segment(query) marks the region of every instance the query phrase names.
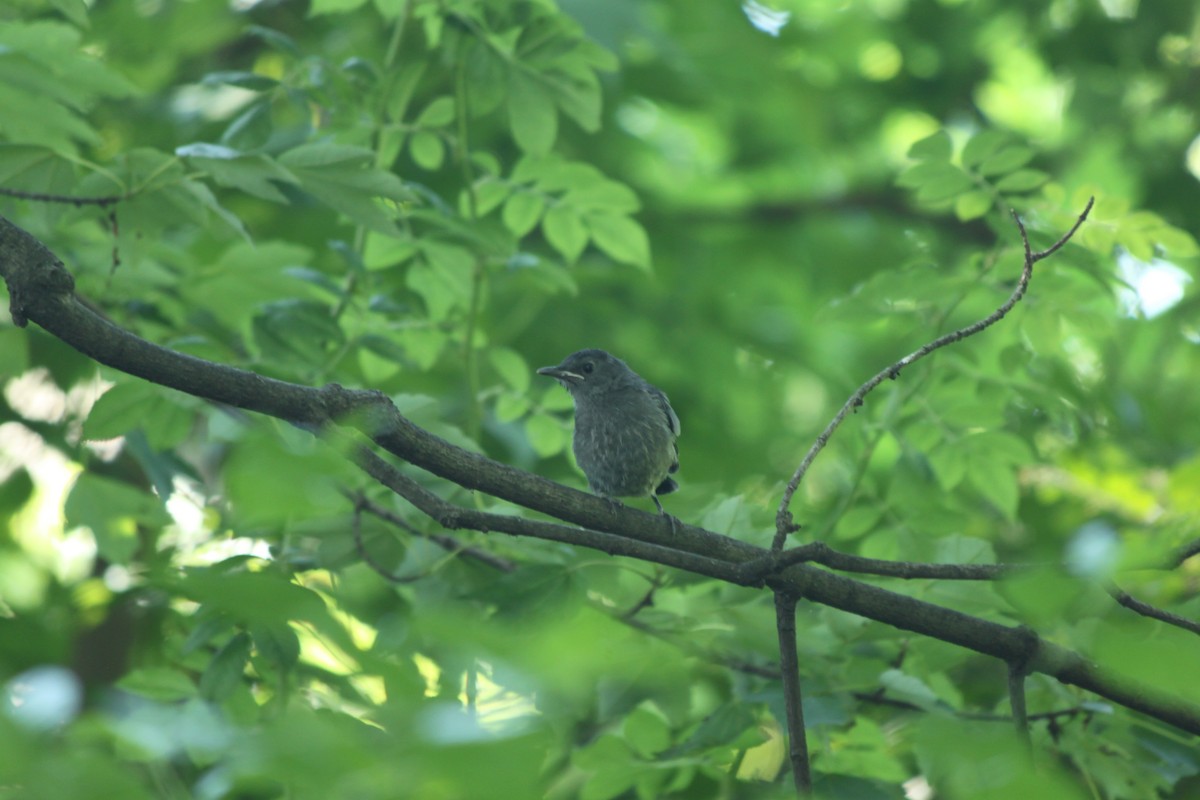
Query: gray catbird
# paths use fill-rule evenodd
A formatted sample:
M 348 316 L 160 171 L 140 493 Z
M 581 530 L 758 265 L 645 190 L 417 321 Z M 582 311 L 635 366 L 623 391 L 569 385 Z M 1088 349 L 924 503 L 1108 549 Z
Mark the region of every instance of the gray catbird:
M 605 498 L 649 495 L 662 515 L 667 516 L 674 530 L 675 520 L 666 513 L 657 496 L 677 490 L 679 484 L 667 475 L 678 471 L 677 438 L 680 432 L 680 423 L 665 394 L 642 378 L 621 360 L 602 350 L 588 349 L 571 354 L 559 366 L 537 369 L 538 374 L 555 378 L 571 393 L 575 407 L 574 452 L 593 492 Z

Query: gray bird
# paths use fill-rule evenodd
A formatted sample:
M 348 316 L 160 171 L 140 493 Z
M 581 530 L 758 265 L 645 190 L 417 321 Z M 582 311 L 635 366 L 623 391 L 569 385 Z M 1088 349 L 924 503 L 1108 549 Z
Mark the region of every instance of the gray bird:
M 657 496 L 675 491 L 679 486 L 669 475 L 679 470 L 677 442 L 681 425 L 665 393 L 644 380 L 620 359 L 600 349 L 586 349 L 569 355 L 559 366 L 539 368 L 536 373 L 554 378 L 570 392 L 575 405 L 574 453 L 592 491 L 606 499 L 649 495 L 662 515 L 667 516 L 674 531 L 675 519 L 665 512 Z

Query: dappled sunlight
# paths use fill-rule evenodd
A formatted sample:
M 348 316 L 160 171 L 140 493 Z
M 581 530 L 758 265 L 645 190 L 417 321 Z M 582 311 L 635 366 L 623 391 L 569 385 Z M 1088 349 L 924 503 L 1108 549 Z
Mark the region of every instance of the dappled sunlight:
M 1183 299 L 1186 287 L 1193 282 L 1192 276 L 1176 265 L 1164 259 L 1156 259 L 1150 262 L 1144 262 L 1123 251 L 1117 258 L 1117 266 L 1124 285 L 1117 290 L 1124 312 L 1127 316 L 1151 319 L 1170 310 Z
M 1069 77 L 1055 75 L 1039 55 L 1023 44 L 1024 32 L 1015 17 L 999 17 L 980 35 L 979 46 L 991 66 L 991 77 L 979 86 L 975 99 L 979 106 L 993 121 L 1048 144 L 1058 142 L 1063 132 L 1063 119 L 1071 94 L 1071 81 Z
M 879 40 L 868 43 L 859 54 L 859 68 L 863 76 L 869 80 L 881 82 L 890 80 L 898 75 L 903 67 L 904 61 L 902 53 L 892 42 L 884 40 Z
M 776 10 L 767 5 L 756 0 L 747 0 L 742 3 L 742 8 L 747 18 L 755 28 L 772 36 L 778 37 L 782 29 L 787 25 L 791 18 L 791 12 L 783 10 Z
M 0 28 L 0 301 L 0 566 L 0 791 L 74 800 L 258 797 L 609 800 L 806 794 L 816 797 L 1164 797 L 1185 794 L 1199 773 L 1200 698 L 1193 677 L 1200 581 L 1200 364 L 1195 203 L 1200 175 L 1194 72 L 1200 58 L 1193 19 L 1171 2 L 976 3 L 969 0 L 748 0 L 670 3 L 639 0 L 351 0 L 86 3 L 13 4 Z M 622 505 L 595 495 L 632 481 L 664 424 L 678 435 L 678 487 L 658 519 L 647 496 Z M 560 376 L 594 400 L 579 406 L 537 370 L 583 348 L 604 348 L 635 369 L 610 389 L 592 362 Z M 651 396 L 642 378 L 671 398 L 629 412 L 621 398 Z

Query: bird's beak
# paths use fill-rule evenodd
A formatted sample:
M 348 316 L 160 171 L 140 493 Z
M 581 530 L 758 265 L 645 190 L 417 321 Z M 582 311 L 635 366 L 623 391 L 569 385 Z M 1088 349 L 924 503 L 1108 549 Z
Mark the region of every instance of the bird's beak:
M 554 378 L 565 384 L 570 383 L 582 383 L 584 380 L 584 376 L 570 371 L 557 366 L 552 367 L 545 367 L 537 369 L 537 374 Z

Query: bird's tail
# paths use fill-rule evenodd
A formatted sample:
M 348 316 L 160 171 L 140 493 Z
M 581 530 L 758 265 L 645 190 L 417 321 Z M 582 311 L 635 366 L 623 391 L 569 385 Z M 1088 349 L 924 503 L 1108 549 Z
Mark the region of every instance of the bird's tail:
M 679 488 L 679 484 L 672 478 L 668 477 L 661 482 L 655 490 L 655 495 L 662 495 L 671 493 L 675 491 Z

